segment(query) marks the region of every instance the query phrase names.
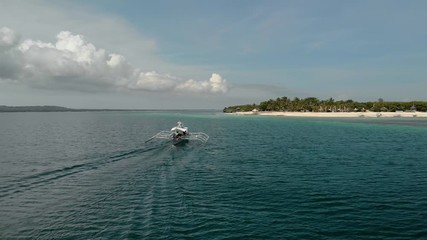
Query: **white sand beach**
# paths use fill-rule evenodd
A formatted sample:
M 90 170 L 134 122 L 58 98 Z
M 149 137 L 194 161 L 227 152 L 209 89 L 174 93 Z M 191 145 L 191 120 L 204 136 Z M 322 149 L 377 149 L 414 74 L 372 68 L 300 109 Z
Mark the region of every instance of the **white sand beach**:
M 247 112 L 236 112 L 230 114 L 239 115 L 250 115 L 273 116 L 296 117 L 311 117 L 334 118 L 351 118 L 362 117 L 375 118 L 379 117 L 383 118 L 389 118 L 394 117 L 398 118 L 400 117 L 405 118 L 412 117 L 410 118 L 417 117 L 427 117 L 427 112 L 282 112 L 276 111 L 260 112 L 262 111 L 256 112 L 249 111 Z

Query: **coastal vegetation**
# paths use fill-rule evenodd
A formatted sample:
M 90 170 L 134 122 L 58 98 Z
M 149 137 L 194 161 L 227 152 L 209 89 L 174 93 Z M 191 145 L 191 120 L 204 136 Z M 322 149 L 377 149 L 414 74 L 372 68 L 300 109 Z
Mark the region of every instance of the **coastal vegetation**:
M 351 100 L 340 100 L 336 101 L 332 98 L 324 100 L 320 100 L 314 97 L 300 98 L 296 97 L 292 99 L 285 96 L 280 98 L 267 100 L 257 104 L 249 104 L 224 107 L 223 112 L 227 113 L 251 111 L 255 109 L 258 111 L 265 111 L 310 112 L 363 112 L 367 111 L 378 112 L 413 111 L 427 112 L 427 102 L 421 101 L 399 102 L 387 102 L 380 98 L 376 101 L 363 102 L 359 102 Z

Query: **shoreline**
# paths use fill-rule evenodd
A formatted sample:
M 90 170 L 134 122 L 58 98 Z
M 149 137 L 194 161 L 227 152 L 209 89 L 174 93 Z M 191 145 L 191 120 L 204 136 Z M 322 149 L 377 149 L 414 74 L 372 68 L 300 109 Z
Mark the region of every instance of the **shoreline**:
M 281 112 L 277 111 L 261 112 L 254 112 L 251 111 L 247 112 L 241 112 L 227 113 L 233 115 L 247 115 L 272 116 L 295 117 L 308 117 L 329 118 L 359 118 L 363 117 L 370 118 L 427 118 L 427 112 Z

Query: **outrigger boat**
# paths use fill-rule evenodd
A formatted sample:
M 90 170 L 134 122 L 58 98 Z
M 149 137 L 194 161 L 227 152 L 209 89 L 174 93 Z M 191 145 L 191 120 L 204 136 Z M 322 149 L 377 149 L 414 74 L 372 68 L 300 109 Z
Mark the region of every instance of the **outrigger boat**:
M 177 126 L 173 127 L 170 131 L 161 131 L 146 141 L 146 142 L 150 141 L 154 139 L 166 139 L 171 140 L 174 145 L 184 144 L 190 141 L 191 140 L 196 140 L 205 143 L 208 141 L 209 137 L 206 133 L 200 132 L 195 132 L 189 133 L 188 128 L 183 126 L 183 123 L 179 121 L 178 123 L 177 121 Z

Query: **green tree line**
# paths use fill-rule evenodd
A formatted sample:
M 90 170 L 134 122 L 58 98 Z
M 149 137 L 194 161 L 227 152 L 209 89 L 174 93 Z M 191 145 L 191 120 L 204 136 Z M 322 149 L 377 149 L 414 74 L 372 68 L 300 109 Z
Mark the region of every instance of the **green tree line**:
M 223 112 L 229 113 L 239 111 L 251 111 L 255 109 L 259 111 L 288 111 L 293 112 L 297 111 L 310 112 L 363 112 L 367 111 L 380 112 L 411 111 L 416 111 L 427 112 L 427 102 L 420 101 L 402 102 L 387 102 L 380 98 L 378 101 L 368 102 L 359 102 L 351 100 L 342 100 L 336 101 L 332 98 L 324 100 L 320 100 L 314 97 L 300 98 L 296 97 L 292 99 L 285 96 L 275 99 L 270 99 L 257 104 L 250 104 L 224 107 Z

